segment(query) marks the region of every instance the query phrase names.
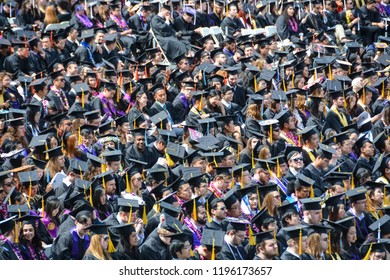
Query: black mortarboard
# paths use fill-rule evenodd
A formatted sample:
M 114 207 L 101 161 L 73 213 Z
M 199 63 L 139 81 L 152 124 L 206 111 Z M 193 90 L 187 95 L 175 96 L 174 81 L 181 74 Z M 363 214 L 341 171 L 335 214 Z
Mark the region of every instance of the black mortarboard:
M 287 237 L 286 238 L 287 240 L 297 238 L 300 236 L 305 236 L 307 235 L 307 231 L 305 229 L 308 227 L 303 225 L 302 225 L 299 225 L 295 226 L 287 227 L 283 228 L 286 233 Z
M 246 231 L 247 226 L 251 223 L 248 222 L 250 221 L 242 220 L 235 219 L 228 222 L 230 223 L 227 226 L 227 231 L 231 230 L 242 231 Z
M 328 199 L 326 199 L 324 203 L 325 203 L 326 207 L 335 207 L 339 204 L 344 202 L 345 193 L 341 193 L 333 196 L 328 197 Z
M 377 232 L 382 235 L 380 236 L 386 235 L 390 233 L 390 216 L 388 215 L 384 215 L 369 226 L 369 229 L 374 232 Z
M 84 113 L 84 117 L 89 121 L 97 119 L 101 118 L 100 117 L 100 110 L 94 110 L 92 111 L 91 111 Z
M 278 207 L 278 211 L 281 218 L 284 214 L 285 214 L 289 212 L 296 213 L 298 213 L 297 206 L 298 202 L 296 201 L 290 203 L 286 201 L 282 204 L 282 205 Z
M 183 159 L 185 155 L 185 149 L 183 146 L 173 143 L 169 142 L 167 145 L 166 149 L 166 153 L 171 156 L 175 157 L 179 159 Z
M 128 212 L 135 212 L 139 207 L 139 205 L 138 200 L 126 199 L 122 198 L 118 198 L 118 213 L 119 211 Z
M 59 146 L 54 148 L 43 152 L 43 153 L 47 153 L 49 158 L 51 158 L 58 157 L 63 155 L 62 148 L 62 146 Z
M 150 117 L 151 122 L 157 126 L 155 127 L 161 128 L 159 129 L 164 129 L 166 125 L 168 122 L 168 117 L 169 117 L 167 113 L 163 109 L 162 111 Z
M 367 189 L 364 187 L 360 187 L 352 189 L 346 191 L 346 194 L 350 202 L 354 202 L 360 200 L 364 200 L 366 199 L 366 195 Z
M 14 216 L 7 219 L 0 221 L 0 230 L 1 234 L 5 235 L 8 232 L 13 229 L 14 229 L 15 224 L 14 219 L 17 217 L 15 216 Z
M 18 174 L 20 182 L 24 184 L 25 186 L 30 184 L 33 185 L 37 185 L 39 180 L 39 178 L 38 171 L 30 171 L 26 172 L 19 172 Z
M 116 161 L 121 161 L 122 153 L 121 151 L 117 150 L 107 150 L 103 152 L 102 155 L 108 163 L 109 162 Z
M 25 214 L 28 214 L 30 210 L 27 204 L 23 204 L 25 205 L 7 205 L 7 211 L 9 216 L 12 216 L 12 214 L 17 214 L 15 215 L 21 216 Z
M 230 209 L 234 203 L 236 203 L 237 200 L 238 202 L 238 198 L 235 196 L 236 188 L 233 188 L 228 191 L 228 192 L 223 195 L 222 199 L 223 199 L 227 209 Z
M 302 209 L 305 210 L 321 210 L 321 204 L 320 204 L 322 200 L 320 197 L 317 197 L 313 198 L 309 198 L 301 199 L 300 201 L 302 204 Z
M 225 232 L 224 231 L 208 229 L 204 229 L 203 232 L 201 240 L 201 244 L 205 246 L 209 246 L 222 248 L 224 241 Z
M 70 159 L 69 163 L 69 167 L 68 171 L 72 170 L 74 172 L 78 174 L 82 174 L 83 172 L 87 172 L 88 170 L 88 163 L 84 161 L 76 159 Z

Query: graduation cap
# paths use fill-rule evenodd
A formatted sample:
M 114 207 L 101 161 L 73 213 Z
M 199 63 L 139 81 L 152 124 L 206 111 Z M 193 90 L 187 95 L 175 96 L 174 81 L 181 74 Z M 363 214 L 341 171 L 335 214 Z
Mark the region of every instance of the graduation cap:
M 328 197 L 328 199 L 326 199 L 324 203 L 325 203 L 326 207 L 335 207 L 339 204 L 343 204 L 344 203 L 345 193 L 341 193 L 333 196 Z
M 88 163 L 84 161 L 76 159 L 70 159 L 69 164 L 69 169 L 78 174 L 83 174 L 83 173 L 88 171 Z
M 63 155 L 62 148 L 62 146 L 57 146 L 59 147 L 56 147 L 52 149 L 47 150 L 42 153 L 45 153 L 49 155 L 47 157 L 51 159 L 51 158 L 58 157 Z
M 91 121 L 96 119 L 100 119 L 100 110 L 95 110 L 91 111 L 84 113 L 84 117 L 85 117 L 87 121 Z
M 227 226 L 227 231 L 233 230 L 238 231 L 246 231 L 247 227 L 250 223 L 250 222 L 246 220 L 232 219 L 227 221 L 229 221 L 229 222 Z
M 215 260 L 216 257 L 215 254 L 217 248 L 222 248 L 224 241 L 225 232 L 224 231 L 208 229 L 204 229 L 202 235 L 201 242 L 200 240 L 201 245 L 206 246 L 211 249 L 212 253 L 211 258 L 211 260 Z
M 38 171 L 30 171 L 26 172 L 19 172 L 18 174 L 20 182 L 24 184 L 25 186 L 29 185 L 32 186 L 37 185 L 40 178 L 39 179 Z
M 286 237 L 287 241 L 290 239 L 301 238 L 299 237 L 307 236 L 307 232 L 305 229 L 309 228 L 308 227 L 304 225 L 297 225 L 295 226 L 287 227 L 283 228 L 287 236 Z M 300 249 L 302 245 L 300 243 L 300 247 L 299 245 Z M 301 241 L 299 242 L 301 243 Z
M 366 194 L 367 190 L 364 186 L 352 189 L 346 191 L 346 194 L 350 202 L 355 202 L 359 200 L 365 200 L 366 198 Z
M 182 207 L 173 205 L 173 204 L 165 202 L 166 201 L 162 201 L 158 203 L 160 205 L 160 209 L 162 209 L 162 212 L 166 213 L 171 216 L 173 217 L 177 217 L 179 213 L 183 212 L 182 211 Z
M 86 229 L 89 229 L 90 231 L 90 237 L 92 237 L 94 235 L 108 235 L 108 227 L 111 226 L 103 223 L 102 224 L 98 223 L 100 224 L 93 224 Z
M 25 205 L 7 205 L 7 209 L 8 215 L 12 216 L 12 214 L 14 214 L 20 217 L 24 214 L 28 214 L 30 210 L 27 204 L 23 204 Z
M 360 149 L 363 147 L 365 143 L 372 143 L 370 139 L 366 137 L 368 135 L 366 134 L 363 135 L 356 140 L 355 144 L 356 148 L 360 155 Z
M 168 122 L 168 114 L 163 109 L 162 111 L 152 116 L 151 117 L 150 119 L 152 123 L 156 125 L 156 127 L 160 128 L 161 129 L 165 128 L 165 127 Z
M 383 236 L 389 234 L 390 232 L 390 216 L 388 215 L 384 215 L 369 226 L 369 229 L 373 232 L 377 232 L 379 236 Z
M 13 229 L 14 229 L 15 224 L 14 219 L 18 216 L 13 216 L 9 218 L 4 220 L 0 221 L 0 230 L 1 234 L 5 235 L 8 232 Z M 222 244 L 221 245 L 222 247 Z
M 98 127 L 98 131 L 100 135 L 106 134 L 104 133 L 113 129 L 113 125 L 112 121 L 108 121 L 108 122 L 102 124 Z
M 267 240 L 274 240 L 274 230 L 270 230 L 268 231 L 260 232 L 253 235 L 255 238 L 256 244 L 259 244 Z
M 185 148 L 182 146 L 174 143 L 168 142 L 165 152 L 170 156 L 172 156 L 178 159 L 183 159 L 185 155 Z
M 333 227 L 329 225 L 319 224 L 310 224 L 309 227 L 311 231 L 311 234 L 315 233 L 322 234 L 327 234 L 334 229 Z
M 81 34 L 80 35 L 80 39 L 86 39 L 91 38 L 95 36 L 94 34 L 94 30 L 92 29 L 85 29 L 87 30 L 82 30 Z
M 129 213 L 135 212 L 137 209 L 138 211 L 139 205 L 138 200 L 126 199 L 122 198 L 118 198 L 118 212 L 120 211 L 127 212 L 131 212 Z M 129 216 L 129 221 L 131 217 L 131 214 Z
M 108 163 L 109 162 L 116 162 L 121 161 L 122 153 L 121 151 L 117 150 L 107 150 L 103 152 L 102 155 Z
M 302 130 L 297 133 L 302 136 L 302 139 L 305 144 L 306 140 L 309 140 L 311 136 L 317 134 L 316 129 L 317 125 L 312 125 L 314 126 L 308 126 L 306 127 Z
M 337 153 L 337 151 L 336 150 L 332 148 L 327 145 L 325 145 L 321 143 L 319 144 L 319 148 L 324 154 L 324 155 L 327 159 L 331 159 L 333 155 Z
M 302 207 L 303 210 L 321 210 L 321 205 L 322 199 L 319 197 L 315 197 L 313 198 L 309 198 L 301 199 L 300 202 L 301 202 L 303 206 Z
M 297 207 L 298 201 L 290 202 L 285 201 L 281 206 L 278 206 L 278 210 L 280 217 L 282 217 L 287 213 L 298 213 Z

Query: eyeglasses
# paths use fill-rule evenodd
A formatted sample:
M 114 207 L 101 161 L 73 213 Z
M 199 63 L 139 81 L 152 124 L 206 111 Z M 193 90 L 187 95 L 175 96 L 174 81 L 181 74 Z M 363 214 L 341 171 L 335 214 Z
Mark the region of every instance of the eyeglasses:
M 294 159 L 293 160 L 293 161 L 298 162 L 299 161 L 303 161 L 303 158 L 296 158 Z
M 142 178 L 140 177 L 138 178 L 133 178 L 133 180 L 142 181 Z

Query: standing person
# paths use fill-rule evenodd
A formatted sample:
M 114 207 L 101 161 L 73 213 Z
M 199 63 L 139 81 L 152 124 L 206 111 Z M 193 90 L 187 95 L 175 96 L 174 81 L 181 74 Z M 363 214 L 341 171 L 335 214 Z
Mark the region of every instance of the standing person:
M 47 256 L 46 256 L 44 251 L 39 233 L 36 226 L 36 222 L 42 217 L 30 215 L 26 215 L 16 220 L 22 222 L 19 234 L 19 244 L 18 244 L 22 254 L 24 260 L 47 260 Z

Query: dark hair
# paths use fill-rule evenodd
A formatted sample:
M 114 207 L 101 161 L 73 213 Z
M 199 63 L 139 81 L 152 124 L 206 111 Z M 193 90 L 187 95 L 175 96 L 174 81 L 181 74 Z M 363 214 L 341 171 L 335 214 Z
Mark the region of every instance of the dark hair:
M 55 196 L 51 196 L 46 199 L 45 211 L 45 215 L 51 218 L 56 224 L 58 226 L 60 225 L 60 221 L 59 216 L 60 211 L 59 210 L 56 216 L 54 216 L 52 215 L 53 211 L 61 206 L 60 200 L 56 197 Z
M 169 249 L 171 254 L 173 258 L 177 258 L 177 253 L 184 249 L 185 248 L 185 244 L 182 242 L 178 240 L 173 240 L 170 245 Z
M 26 114 L 27 122 L 32 124 L 33 126 L 38 125 L 35 121 L 34 118 L 37 113 L 39 113 L 39 111 L 33 110 L 32 110 L 29 108 L 26 109 Z
M 34 236 L 31 242 L 31 245 L 35 248 L 42 248 L 42 245 L 40 235 L 35 224 L 35 222 L 27 221 L 23 221 L 22 225 L 19 232 L 19 243 L 23 245 L 27 245 L 29 243 L 24 237 L 23 233 L 23 229 L 24 225 L 32 225 L 33 227 L 34 232 Z

